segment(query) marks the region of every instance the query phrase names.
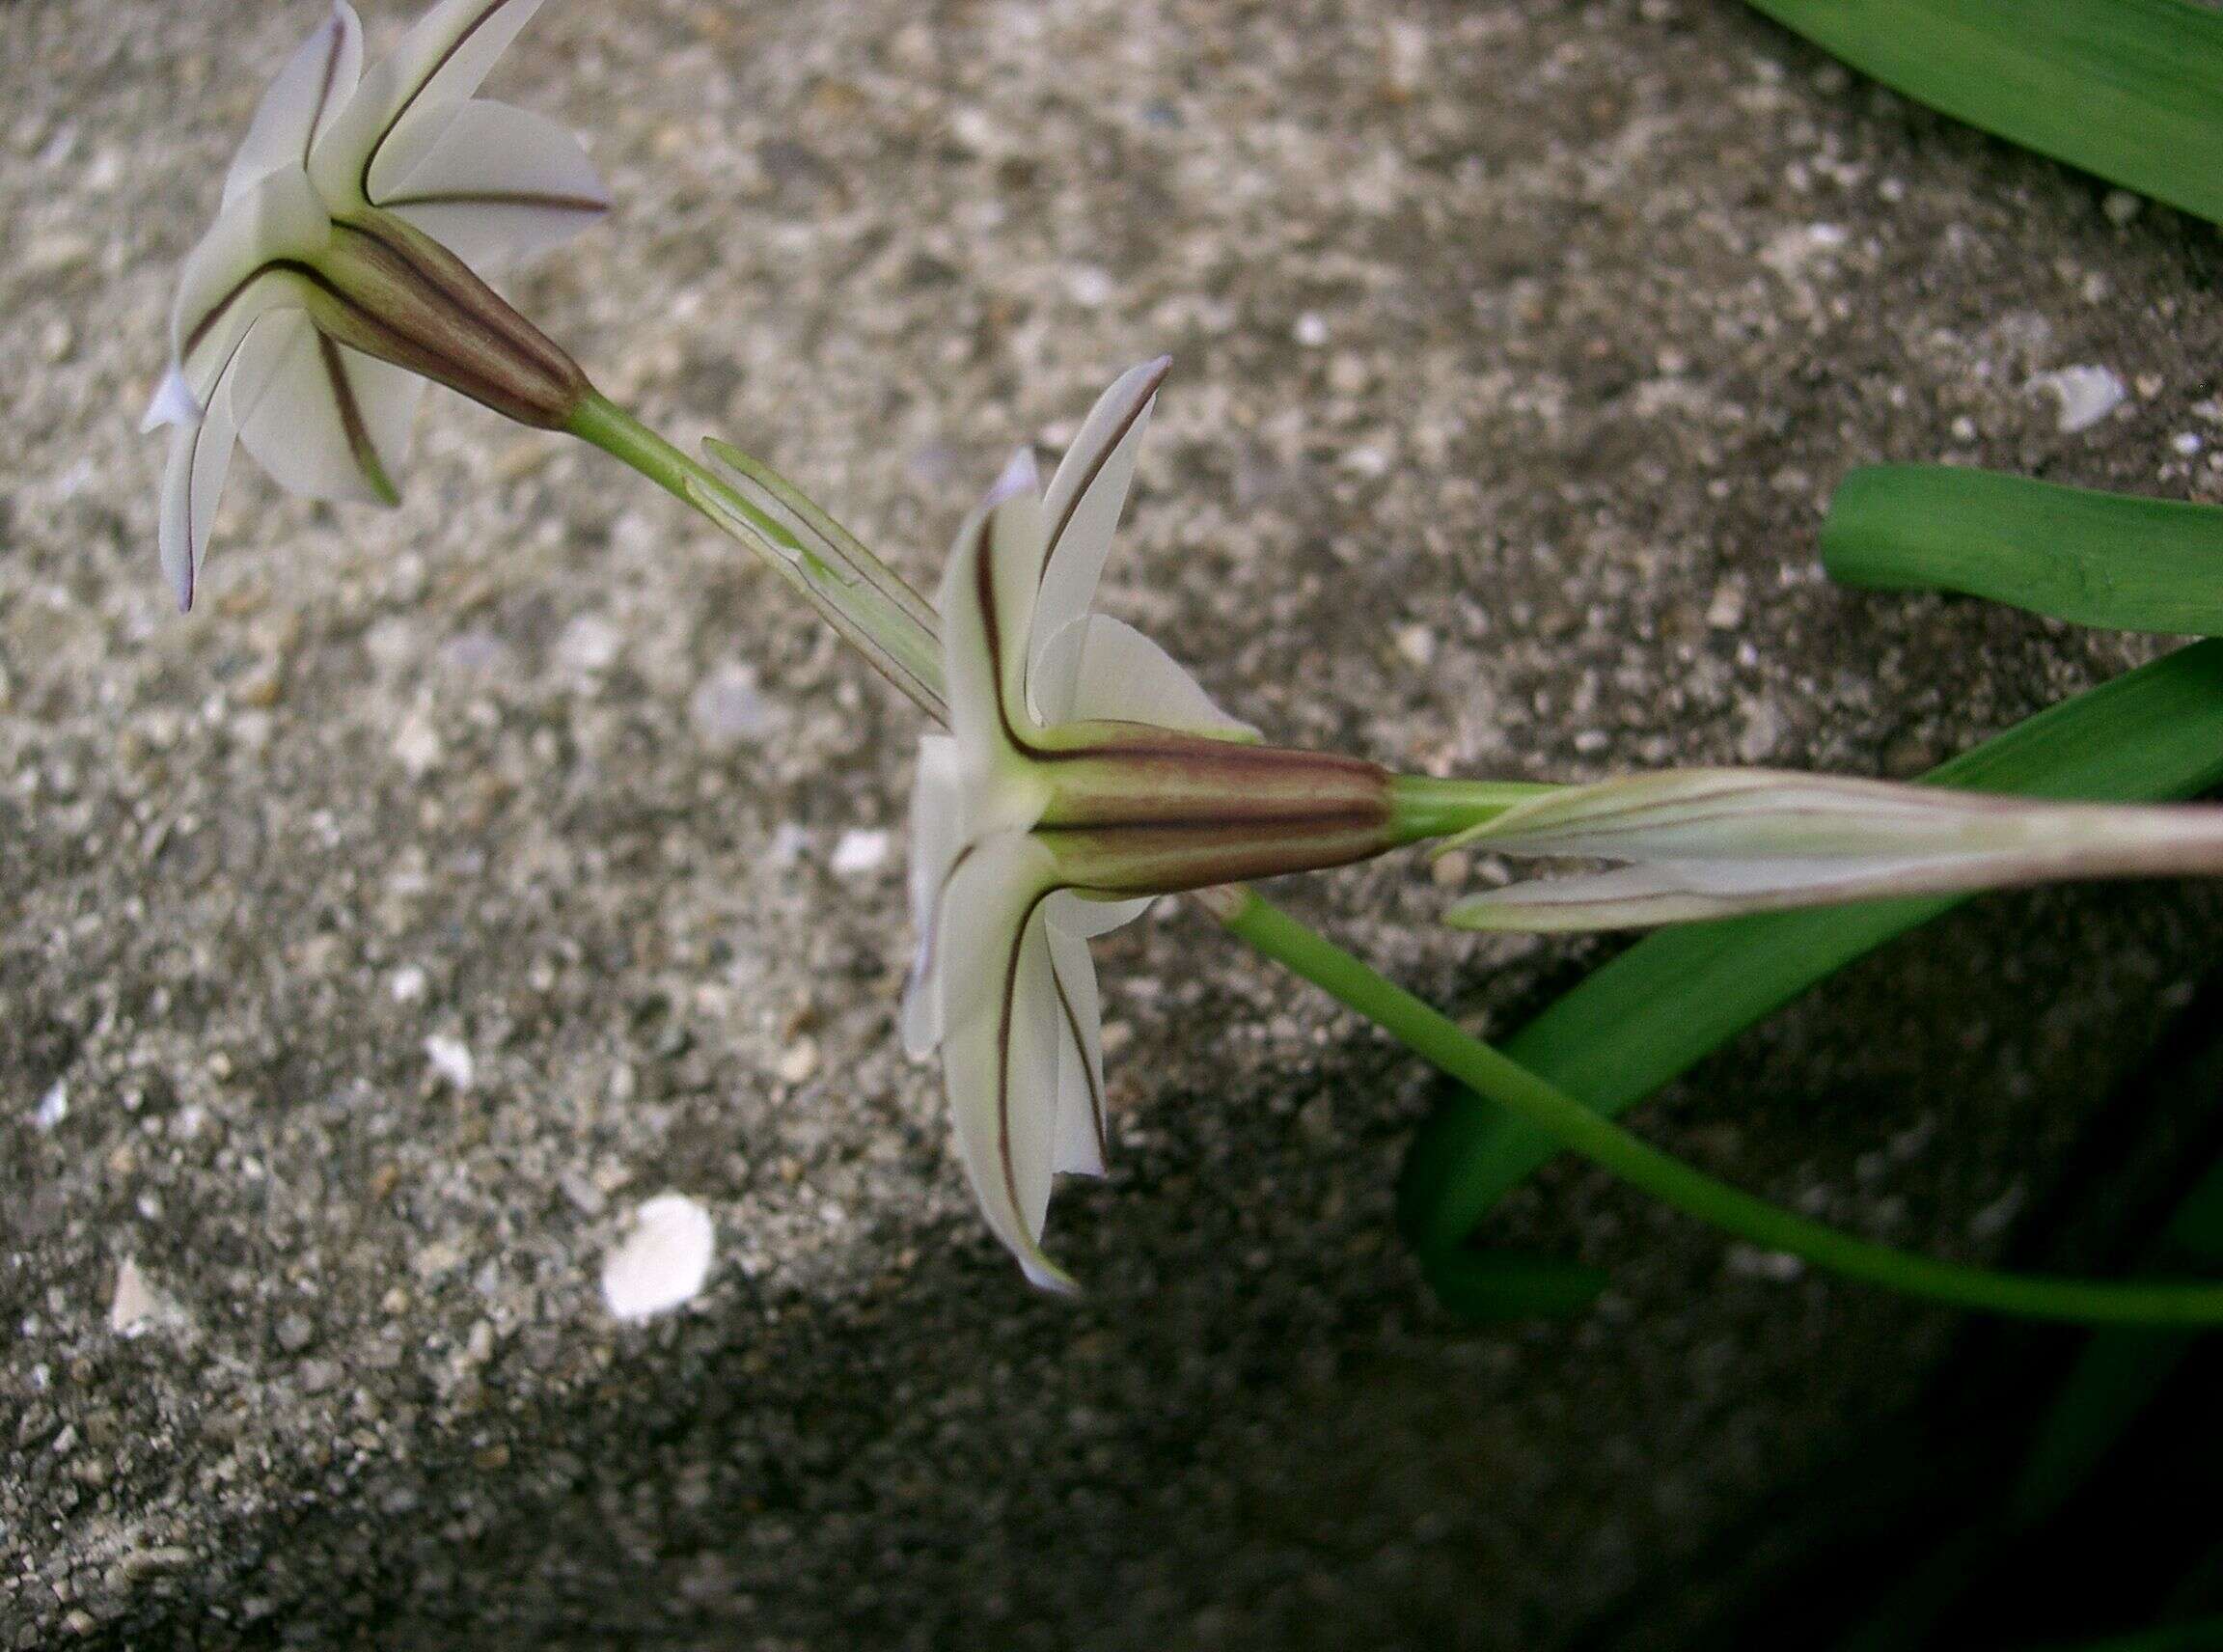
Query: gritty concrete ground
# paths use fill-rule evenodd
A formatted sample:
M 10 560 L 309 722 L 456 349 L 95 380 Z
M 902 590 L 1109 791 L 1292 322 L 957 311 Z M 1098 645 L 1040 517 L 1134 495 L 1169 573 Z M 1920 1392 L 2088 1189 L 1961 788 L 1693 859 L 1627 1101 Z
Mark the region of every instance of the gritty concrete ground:
M 1413 1061 L 1178 908 L 1104 945 L 1117 1143 L 1112 1178 L 1060 1194 L 1053 1242 L 1089 1289 L 1077 1305 L 1029 1295 L 970 1209 L 930 1073 L 897 1054 L 901 818 L 916 720 L 717 538 L 601 456 L 434 396 L 395 513 L 289 501 L 241 458 L 199 612 L 177 619 L 153 565 L 159 445 L 133 428 L 162 364 L 168 294 L 262 82 L 316 18 L 309 0 L 14 0 L 0 9 L 0 365 L 12 409 L 0 490 L 0 1646 L 1551 1647 L 1858 1440 L 1935 1368 L 1951 1318 L 1775 1269 L 1588 1173 L 1557 1167 L 1513 1203 L 1499 1233 L 1613 1268 L 1606 1304 L 1576 1324 L 1462 1331 L 1432 1308 L 1388 1227 L 1389 1179 L 1431 1085 Z M 686 442 L 714 431 L 776 461 L 921 580 L 1012 442 L 1059 443 L 1114 370 L 1176 353 L 1111 597 L 1276 737 L 1335 744 L 1411 768 L 1554 778 L 1704 759 L 1906 774 L 2153 650 L 1947 600 L 1840 593 L 1819 579 L 1812 533 L 1832 481 L 1855 461 L 1949 457 L 2181 498 L 2223 496 L 2210 233 L 1907 106 L 1731 4 L 953 3 L 637 4 L 551 6 L 496 87 L 585 131 L 619 201 L 609 222 L 513 289 L 606 386 Z M 1638 1116 L 1643 1129 L 1738 1181 L 1874 1234 L 1963 1256 L 1992 1254 L 2216 950 L 2213 898 L 2166 886 L 1988 899 L 1774 1022 Z M 1403 859 L 1292 889 L 1301 908 L 1477 1027 L 1505 1030 L 1606 951 L 1604 944 L 1480 942 L 1431 927 L 1446 893 Z M 637 1204 L 672 1187 L 710 1208 L 722 1248 L 706 1295 L 643 1329 L 606 1318 L 595 1271 Z M 2121 378 L 2122 405 L 2072 434 L 2033 374 L 2092 365 Z

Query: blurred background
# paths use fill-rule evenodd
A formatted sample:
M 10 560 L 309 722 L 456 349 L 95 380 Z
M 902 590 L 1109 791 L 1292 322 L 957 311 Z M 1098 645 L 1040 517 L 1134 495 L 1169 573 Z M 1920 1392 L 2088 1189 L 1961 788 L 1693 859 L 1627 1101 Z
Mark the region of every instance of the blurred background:
M 1390 1220 L 1398 1156 L 1437 1093 L 1421 1066 L 1176 903 L 1104 945 L 1113 1171 L 1057 1198 L 1052 1249 L 1087 1287 L 1077 1303 L 1030 1294 L 972 1211 L 931 1071 L 900 1058 L 891 1021 L 907 951 L 901 818 L 918 719 L 722 540 L 601 455 L 434 392 L 394 512 L 293 501 L 241 459 L 194 615 L 179 620 L 154 564 L 159 441 L 135 429 L 166 357 L 169 298 L 263 84 L 323 14 L 311 0 L 11 0 L 0 13 L 0 357 L 13 427 L 0 451 L 0 1604 L 8 1646 L 2017 1647 L 2073 1641 L 2219 1603 L 2213 1501 L 2215 1353 L 2147 1344 L 2083 1379 L 2102 1419 L 2033 1457 L 2086 1338 L 1984 1323 L 1797 1274 L 1562 1162 L 1511 1199 L 1489 1236 L 1609 1269 L 1607 1296 L 1571 1322 L 1463 1325 L 1431 1300 Z M 1758 762 L 1905 777 L 2158 648 L 1963 601 L 1848 592 L 1823 583 L 1812 537 L 1830 486 L 1854 463 L 1955 458 L 2095 486 L 2217 501 L 2213 233 L 1916 108 L 1734 4 L 727 3 L 551 4 L 489 88 L 580 130 L 617 196 L 607 222 L 508 288 L 606 390 L 684 444 L 714 433 L 772 461 L 921 584 L 1012 444 L 1060 446 L 1116 371 L 1175 354 L 1108 592 L 1239 713 L 1285 742 L 1333 745 L 1413 771 L 1571 780 L 1666 762 Z M 2172 1255 L 2168 1222 L 2216 1153 L 2217 895 L 2153 884 L 1991 896 L 1895 945 L 1753 1033 L 1633 1115 L 1641 1132 L 1743 1187 L 1889 1241 L 1956 1256 L 2097 1271 Z M 1508 1031 L 1617 945 L 1453 935 L 1427 865 L 1398 858 L 1289 888 L 1305 916 L 1478 1031 Z M 671 1318 L 614 1324 L 596 1269 L 641 1201 L 672 1187 L 711 1210 L 721 1245 L 708 1291 Z M 2047 375 L 2088 368 L 2116 386 L 2104 417 L 2075 418 Z M 373 55 L 413 14 L 371 0 Z

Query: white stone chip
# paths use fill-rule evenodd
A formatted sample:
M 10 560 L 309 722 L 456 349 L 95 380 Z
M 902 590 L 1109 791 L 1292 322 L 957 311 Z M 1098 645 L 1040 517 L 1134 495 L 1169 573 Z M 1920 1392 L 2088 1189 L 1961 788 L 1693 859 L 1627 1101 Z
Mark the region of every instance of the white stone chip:
M 476 1074 L 475 1060 L 468 1046 L 460 1040 L 435 1033 L 424 1041 L 425 1053 L 435 1071 L 457 1090 L 467 1090 L 472 1088 Z
M 875 870 L 887 861 L 892 843 L 889 831 L 877 829 L 852 829 L 844 832 L 837 843 L 831 857 L 831 868 L 838 875 L 855 875 Z
M 149 1281 L 132 1257 L 126 1255 L 119 1265 L 109 1313 L 109 1329 L 117 1334 L 130 1335 L 170 1317 L 174 1310 L 163 1295 Z
M 2124 380 L 2108 368 L 2083 364 L 2034 375 L 2026 386 L 2031 392 L 2053 395 L 2059 405 L 2057 427 L 2064 434 L 2078 433 L 2098 424 L 2125 400 L 2127 392 Z
M 69 1088 L 66 1080 L 57 1079 L 41 1096 L 31 1115 L 34 1125 L 43 1133 L 57 1128 L 67 1117 L 69 1113 Z
M 714 1227 L 708 1212 L 695 1200 L 678 1193 L 665 1193 L 647 1200 L 637 1212 L 632 1229 L 605 1260 L 600 1282 L 610 1314 L 624 1321 L 645 1318 L 679 1307 L 699 1294 L 707 1277 L 714 1253 Z

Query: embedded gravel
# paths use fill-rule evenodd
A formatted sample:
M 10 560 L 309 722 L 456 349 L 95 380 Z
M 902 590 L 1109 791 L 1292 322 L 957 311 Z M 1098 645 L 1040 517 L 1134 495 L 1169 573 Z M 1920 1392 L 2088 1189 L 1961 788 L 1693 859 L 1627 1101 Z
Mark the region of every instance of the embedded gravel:
M 906 951 L 900 817 L 918 720 L 720 539 L 601 455 L 433 396 L 395 512 L 293 502 L 240 460 L 198 612 L 179 620 L 153 564 L 159 443 L 134 428 L 163 364 L 168 296 L 261 85 L 317 15 L 309 0 L 14 0 L 0 9 L 0 365 L 12 409 L 0 461 L 0 1646 L 1400 1647 L 1551 1648 L 1830 1462 L 1923 1387 L 1954 1320 L 1773 1266 L 1582 1170 L 1556 1166 L 1509 1205 L 1496 1235 L 1612 1268 L 1606 1303 L 1578 1323 L 1466 1330 L 1433 1308 L 1389 1225 L 1390 1179 L 1433 1087 L 1417 1064 L 1178 905 L 1103 945 L 1117 1164 L 1056 1201 L 1053 1247 L 1088 1287 L 1077 1304 L 1030 1295 L 969 1206 L 932 1073 L 901 1059 L 890 1021 Z M 1732 5 L 956 0 L 931 6 L 552 5 L 494 88 L 584 131 L 618 200 L 609 221 L 511 289 L 604 386 L 684 442 L 715 432 L 776 462 L 920 582 L 1012 443 L 1058 445 L 1119 367 L 1175 353 L 1109 598 L 1269 732 L 1426 771 L 1557 778 L 1707 760 L 1907 774 L 2157 649 L 1949 600 L 1841 592 L 1820 579 L 1813 532 L 1833 481 L 1858 461 L 1950 458 L 2180 498 L 2223 498 L 2211 232 L 1912 108 Z M 1852 974 L 1634 1116 L 1646 1132 L 1739 1182 L 1877 1235 L 1959 1255 L 1994 1254 L 2218 950 L 2214 897 L 2161 886 L 1992 897 Z M 1478 1028 L 1508 1030 L 1609 947 L 1472 940 L 1432 926 L 1447 891 L 1401 858 L 1292 888 L 1304 912 Z M 599 1269 L 645 1199 L 671 1189 L 711 1213 L 720 1250 L 704 1295 L 645 1325 L 609 1317 Z M 374 51 L 404 18 L 371 7 Z

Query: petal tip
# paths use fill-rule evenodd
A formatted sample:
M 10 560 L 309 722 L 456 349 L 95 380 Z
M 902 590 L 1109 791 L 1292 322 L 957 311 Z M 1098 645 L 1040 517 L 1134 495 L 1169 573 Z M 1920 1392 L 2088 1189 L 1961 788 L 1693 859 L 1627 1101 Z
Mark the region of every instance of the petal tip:
M 139 427 L 143 434 L 170 426 L 190 423 L 202 417 L 203 411 L 178 368 L 173 365 L 166 372 L 150 402 Z
M 1079 1282 L 1037 1251 L 1029 1254 L 1022 1254 L 1019 1259 L 1028 1281 L 1047 1294 L 1076 1299 L 1082 1294 Z
M 1023 445 L 1013 454 L 983 502 L 984 509 L 993 509 L 1015 497 L 1028 494 L 1038 494 L 1040 489 L 1039 472 L 1031 447 Z

